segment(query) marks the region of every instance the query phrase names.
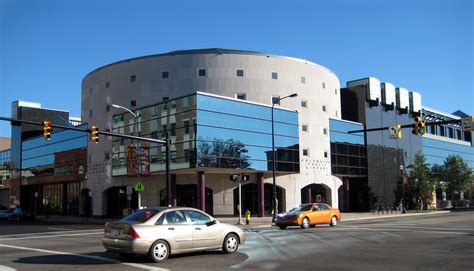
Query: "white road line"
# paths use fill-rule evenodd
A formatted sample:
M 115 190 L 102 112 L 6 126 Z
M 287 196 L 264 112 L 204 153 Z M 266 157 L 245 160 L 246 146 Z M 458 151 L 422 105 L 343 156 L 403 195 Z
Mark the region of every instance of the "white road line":
M 49 230 L 53 230 L 66 231 L 75 231 L 74 229 L 66 228 L 55 228 L 51 227 L 47 229 Z
M 44 234 L 45 234 L 64 233 L 65 231 L 63 229 L 62 231 L 48 232 L 42 232 L 30 233 L 18 234 L 14 234 L 0 235 L 0 238 L 4 237 L 21 236 L 39 235 Z M 78 232 L 88 232 L 101 230 L 101 229 L 90 229 L 88 230 L 71 230 L 69 231 Z M 102 230 L 103 231 L 103 228 Z
M 0 271 L 18 271 L 15 269 L 7 266 L 1 265 L 0 265 Z
M 90 235 L 103 234 L 103 231 L 99 231 L 101 232 L 90 232 L 86 233 L 66 234 L 58 234 L 50 235 L 36 236 L 22 237 L 4 238 L 0 238 L 0 241 L 23 240 L 34 239 L 53 238 L 58 237 L 66 237 L 77 236 Z
M 90 259 L 116 264 L 120 264 L 137 268 L 148 270 L 158 270 L 165 271 L 169 269 L 167 269 L 159 268 L 143 264 L 131 263 L 125 263 L 114 259 L 98 256 L 73 253 L 66 252 L 56 251 L 41 249 L 25 247 L 0 244 L 0 247 L 12 248 L 13 249 L 32 251 L 48 254 L 63 255 L 80 257 Z

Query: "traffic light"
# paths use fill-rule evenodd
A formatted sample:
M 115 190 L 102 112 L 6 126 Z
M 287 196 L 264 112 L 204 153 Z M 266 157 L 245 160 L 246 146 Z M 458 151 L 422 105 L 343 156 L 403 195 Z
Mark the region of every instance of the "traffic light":
M 421 120 L 421 118 L 420 117 L 416 117 L 414 120 L 415 122 L 416 123 L 412 124 L 412 134 L 417 135 L 419 134 L 419 128 Z
M 43 124 L 44 131 L 44 135 L 43 135 L 45 140 L 49 140 L 51 139 L 52 127 L 51 122 L 47 121 L 44 121 Z
M 95 144 L 99 143 L 99 131 L 98 127 L 94 126 L 92 126 L 92 130 L 91 137 L 93 143 Z
M 419 127 L 419 134 L 424 135 L 426 132 L 426 122 L 421 121 Z

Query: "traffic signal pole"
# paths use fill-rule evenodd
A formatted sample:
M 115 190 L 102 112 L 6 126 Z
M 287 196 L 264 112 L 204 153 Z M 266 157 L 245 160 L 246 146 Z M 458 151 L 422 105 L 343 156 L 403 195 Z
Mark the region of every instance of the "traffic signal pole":
M 389 127 L 390 126 L 385 126 L 387 127 L 374 128 L 359 130 L 348 131 L 349 134 L 356 133 L 368 132 L 377 131 L 387 130 Z M 460 124 L 461 120 L 446 120 L 448 121 L 430 122 L 426 122 L 425 125 L 428 126 L 438 125 L 455 123 Z M 408 124 L 406 125 L 401 125 L 400 129 L 401 128 L 413 128 L 412 125 L 414 124 Z
M 110 132 L 102 131 L 97 131 L 97 133 L 103 135 L 123 138 L 132 139 L 149 142 L 162 144 L 166 144 L 166 141 L 164 140 L 155 139 L 136 136 L 122 134 Z M 39 122 L 23 120 L 13 119 L 12 118 L 0 117 L 0 121 L 10 121 L 12 125 L 28 124 L 42 126 L 45 124 L 43 122 Z M 53 124 L 51 122 L 51 127 L 56 128 L 64 129 L 67 130 L 71 130 L 89 133 L 91 134 L 93 131 L 92 129 L 84 128 L 78 128 L 78 127 Z

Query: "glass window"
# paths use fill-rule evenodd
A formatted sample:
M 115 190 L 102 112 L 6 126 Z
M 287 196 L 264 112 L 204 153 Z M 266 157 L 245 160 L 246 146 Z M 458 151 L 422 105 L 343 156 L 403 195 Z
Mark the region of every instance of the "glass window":
M 305 156 L 309 156 L 309 150 L 307 149 L 303 149 L 303 155 Z
M 304 132 L 308 132 L 308 125 L 306 124 L 302 124 L 302 131 Z
M 185 108 L 189 107 L 189 102 L 188 97 L 183 97 L 185 98 L 181 99 L 181 105 L 184 109 Z
M 153 216 L 158 213 L 158 210 L 141 209 L 143 210 L 139 210 L 123 218 L 122 221 L 137 221 L 144 222 L 148 220 Z
M 155 224 L 156 225 L 162 225 L 164 222 L 165 215 L 161 215 L 160 217 Z
M 324 151 L 324 157 L 327 158 L 328 158 L 328 152 L 326 151 Z
M 323 128 L 323 134 L 326 135 L 327 135 L 327 128 Z
M 176 163 L 177 153 L 176 151 L 171 151 L 170 154 L 171 154 L 171 158 L 170 158 L 173 163 Z
M 461 130 L 457 129 L 455 130 L 456 132 L 456 139 L 461 140 L 462 140 L 462 134 Z
M 198 69 L 198 76 L 201 77 L 205 77 L 206 75 L 206 69 Z
M 136 80 L 136 75 L 131 75 L 130 78 L 130 82 L 135 82 Z
M 306 108 L 307 108 L 307 101 L 305 100 L 301 100 L 301 107 Z
M 162 74 L 162 79 L 166 79 L 169 78 L 169 72 L 167 71 L 163 71 Z
M 109 88 L 110 86 L 110 81 L 107 81 L 106 84 L 106 88 Z
M 106 105 L 106 112 L 110 112 L 110 110 L 111 106 L 110 105 Z
M 93 110 L 90 110 L 89 115 L 89 117 L 92 117 L 93 115 Z
M 281 105 L 280 104 L 280 96 L 272 96 L 272 105 L 275 104 Z
M 246 100 L 246 94 L 244 93 L 237 93 L 236 96 L 236 98 L 242 100 Z
M 439 126 L 439 135 L 444 137 L 445 135 L 445 128 L 447 127 L 443 126 Z
M 93 90 L 93 88 L 91 86 L 89 89 L 89 94 L 92 94 Z
M 190 129 L 189 128 L 189 124 L 190 124 L 189 120 L 183 120 L 184 135 L 185 134 L 189 134 Z
M 326 87 L 325 82 L 322 82 L 322 88 L 325 89 Z
M 454 131 L 452 127 L 448 127 L 447 130 L 448 128 L 448 137 L 450 138 L 454 138 Z
M 191 221 L 191 224 L 199 225 L 203 225 L 211 221 L 210 217 L 200 212 L 196 211 L 188 210 L 190 211 L 185 211 L 187 215 Z
M 244 70 L 237 70 L 236 73 L 237 77 L 243 77 L 244 75 Z
M 276 72 L 272 72 L 272 79 L 276 79 L 274 80 L 278 79 L 278 73 Z
M 324 104 L 322 107 L 322 111 L 325 112 L 326 112 L 326 106 Z
M 172 123 L 171 125 L 170 123 L 170 136 L 176 136 L 176 123 Z
M 306 83 L 306 79 L 303 75 L 301 78 L 301 83 L 304 83 L 302 84 Z
M 167 224 L 187 224 L 187 221 L 183 211 L 171 211 L 167 213 L 166 214 L 166 218 Z
M 329 210 L 328 206 L 325 204 L 323 204 L 319 203 L 318 205 L 317 203 L 318 210 Z

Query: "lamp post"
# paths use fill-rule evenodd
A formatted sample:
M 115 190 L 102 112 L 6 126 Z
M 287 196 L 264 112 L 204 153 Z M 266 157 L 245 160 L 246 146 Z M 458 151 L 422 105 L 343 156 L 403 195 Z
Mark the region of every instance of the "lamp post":
M 137 114 L 135 113 L 131 110 L 123 106 L 118 105 L 114 104 L 111 104 L 112 107 L 125 110 L 129 113 L 133 115 L 135 121 L 133 129 L 133 135 L 135 136 L 139 136 L 138 127 L 138 112 Z M 140 149 L 138 140 L 137 139 L 136 148 L 136 164 L 137 174 L 139 177 L 140 173 Z M 141 193 L 138 193 L 138 208 L 141 209 Z M 132 146 L 134 142 L 132 138 Z
M 401 199 L 402 208 L 401 212 L 404 213 L 406 213 L 405 204 L 405 185 L 403 173 L 404 170 L 404 166 L 402 165 L 400 165 L 400 172 L 402 188 L 402 201 Z
M 272 135 L 272 163 L 273 185 L 273 210 L 272 221 L 275 221 L 277 213 L 277 201 L 276 182 L 276 157 L 274 134 L 274 108 L 275 104 L 277 104 L 282 100 L 286 98 L 290 98 L 297 97 L 297 93 L 293 93 L 293 94 L 276 99 L 272 101 L 271 113 Z

